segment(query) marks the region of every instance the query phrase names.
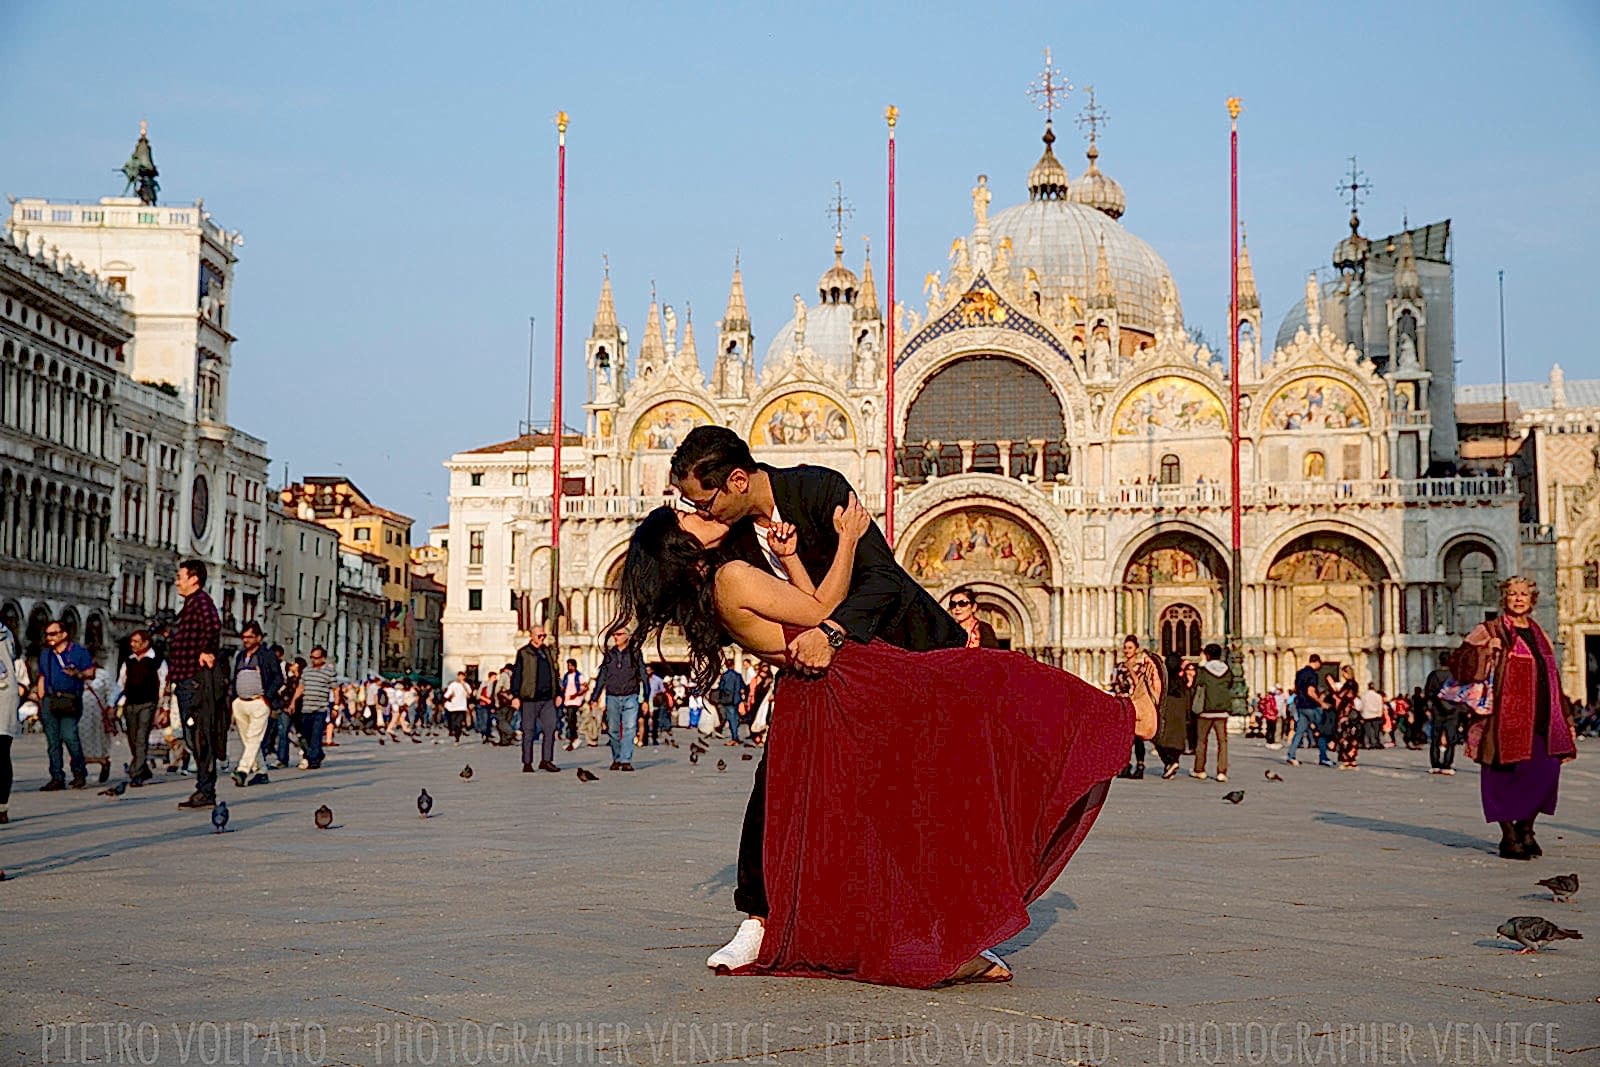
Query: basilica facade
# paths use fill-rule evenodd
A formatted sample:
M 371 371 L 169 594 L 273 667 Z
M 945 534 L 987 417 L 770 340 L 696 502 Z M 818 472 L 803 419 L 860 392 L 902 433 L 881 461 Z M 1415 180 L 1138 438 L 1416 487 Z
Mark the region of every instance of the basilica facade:
M 1024 181 L 978 179 L 970 194 L 970 225 L 922 285 L 923 307 L 882 308 L 870 257 L 853 270 L 836 233 L 832 261 L 759 357 L 737 265 L 706 377 L 693 326 L 652 302 L 636 344 L 621 324 L 607 277 L 587 343 L 586 426 L 564 438 L 560 570 L 562 651 L 591 669 L 616 603 L 612 591 L 627 540 L 639 518 L 669 497 L 669 456 L 690 427 L 710 423 L 736 428 L 767 464 L 819 463 L 844 471 L 875 515 L 884 518 L 888 314 L 894 314 L 894 549 L 902 564 L 937 596 L 969 586 L 1003 643 L 1100 682 L 1110 676 L 1122 635 L 1133 632 L 1161 651 L 1192 655 L 1230 630 L 1230 384 L 1226 353 L 1213 352 L 1186 329 L 1178 284 L 1158 252 L 1125 226 L 1126 195 L 1100 165 L 1095 139 L 1076 179 L 1056 155 L 1048 123 L 1043 153 Z M 1516 572 L 1554 571 L 1554 545 L 1519 520 L 1519 487 L 1509 473 L 1457 474 L 1448 222 L 1369 240 L 1354 217 L 1325 274 L 1307 278 L 1304 300 L 1286 312 L 1269 345 L 1247 247 L 1239 265 L 1241 499 L 1239 646 L 1251 690 L 1285 684 L 1312 651 L 1391 692 L 1413 687 L 1496 602 L 1496 580 Z M 549 587 L 551 439 L 533 435 L 458 453 L 447 462 L 451 480 L 445 673 L 504 664 Z M 1017 202 L 991 212 L 992 198 L 1014 188 Z

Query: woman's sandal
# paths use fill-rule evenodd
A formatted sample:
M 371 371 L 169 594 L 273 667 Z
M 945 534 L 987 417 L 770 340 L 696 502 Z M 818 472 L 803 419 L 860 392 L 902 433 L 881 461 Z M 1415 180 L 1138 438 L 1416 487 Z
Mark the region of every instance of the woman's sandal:
M 989 984 L 1010 982 L 1013 977 L 1012 971 L 997 954 L 990 950 L 985 950 L 962 966 L 944 985 L 963 984 Z

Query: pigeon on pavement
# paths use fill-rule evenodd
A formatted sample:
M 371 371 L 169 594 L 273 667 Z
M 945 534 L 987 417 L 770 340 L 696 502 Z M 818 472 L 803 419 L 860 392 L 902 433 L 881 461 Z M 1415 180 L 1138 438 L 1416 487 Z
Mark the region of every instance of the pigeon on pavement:
M 418 797 L 416 803 L 419 816 L 424 819 L 428 818 L 433 804 L 433 799 L 424 787 Z
M 1223 795 L 1222 799 L 1236 805 L 1243 801 L 1245 794 L 1243 790 L 1235 790 Z
M 702 751 L 691 747 L 689 759 L 692 765 L 697 763 Z
M 1270 769 L 1265 770 L 1265 779 L 1269 781 L 1280 782 L 1284 780 L 1281 775 Z
M 474 772 L 470 764 L 467 764 L 460 773 L 460 777 L 465 781 L 470 780 L 473 776 Z
M 1541 880 L 1537 884 L 1550 890 L 1554 902 L 1567 902 L 1579 891 L 1579 876 L 1574 873 L 1569 875 L 1560 875 Z
M 104 796 L 118 798 L 122 797 L 126 791 L 128 783 L 123 781 L 112 787 L 99 792 L 99 795 Z
M 753 754 L 749 753 L 744 753 L 741 757 L 741 761 L 750 761 L 754 759 Z
M 1523 945 L 1518 954 L 1537 952 L 1540 946 L 1561 939 L 1582 939 L 1583 935 L 1575 929 L 1564 929 L 1544 918 L 1535 916 L 1517 916 L 1509 919 L 1497 928 L 1496 933 Z
M 597 781 L 599 776 L 589 771 L 585 768 L 579 767 L 576 772 L 578 779 L 582 782 L 590 782 Z
M 727 768 L 726 760 L 719 759 L 717 763 L 717 769 L 719 773 L 725 772 Z
M 325 804 L 316 809 L 314 816 L 314 821 L 317 828 L 325 830 L 331 826 L 333 821 L 333 811 Z
M 223 833 L 229 820 L 229 811 L 225 801 L 220 801 L 214 806 L 211 818 L 215 833 Z

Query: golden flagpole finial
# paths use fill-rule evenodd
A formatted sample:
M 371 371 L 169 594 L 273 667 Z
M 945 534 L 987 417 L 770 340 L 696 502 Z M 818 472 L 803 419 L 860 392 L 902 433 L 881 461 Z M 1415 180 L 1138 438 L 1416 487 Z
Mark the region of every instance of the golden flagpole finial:
M 892 129 L 896 126 L 898 117 L 898 108 L 893 105 L 889 105 L 886 109 L 884 114 L 888 126 Z
M 1241 98 L 1235 96 L 1227 98 L 1227 108 L 1231 119 L 1236 121 L 1242 110 L 1242 103 Z
M 554 120 L 559 132 L 562 134 L 566 133 L 569 121 L 569 115 L 564 111 L 558 111 Z

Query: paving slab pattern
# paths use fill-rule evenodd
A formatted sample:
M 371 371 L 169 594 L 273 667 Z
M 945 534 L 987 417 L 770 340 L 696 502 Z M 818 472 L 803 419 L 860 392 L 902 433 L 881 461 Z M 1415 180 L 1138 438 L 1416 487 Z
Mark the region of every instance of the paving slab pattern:
M 11 824 L 0 829 L 0 1063 L 168 1064 L 770 1063 L 797 1064 L 1600 1063 L 1600 925 L 1587 918 L 1600 898 L 1600 750 L 1588 741 L 1563 774 L 1560 813 L 1539 822 L 1545 858 L 1529 864 L 1499 860 L 1478 803 L 1477 770 L 1468 763 L 1453 779 L 1427 775 L 1425 752 L 1364 752 L 1359 772 L 1285 766 L 1258 741 L 1233 738 L 1232 781 L 1117 781 L 1098 825 L 1055 886 L 1032 908 L 1033 926 L 1002 948 L 1017 972 L 1013 984 L 918 991 L 809 980 L 714 978 L 702 963 L 737 925 L 731 902 L 738 828 L 755 766 L 718 744 L 694 767 L 683 747 L 641 750 L 634 775 L 608 773 L 606 748 L 561 754 L 564 774 L 522 774 L 516 749 L 343 739 L 320 771 L 277 771 L 267 787 L 218 786 L 233 814 L 227 834 L 212 834 L 207 813 L 176 810 L 193 781 L 169 775 L 116 801 L 87 791 L 43 794 L 44 745 L 37 735 L 18 740 Z M 1493 930 L 1512 914 L 1541 914 L 1592 937 L 1520 957 Z M 1575 870 L 1587 884 L 1572 904 L 1556 905 L 1533 883 Z M 432 818 L 418 819 L 414 800 L 423 786 L 436 798 Z M 323 802 L 335 811 L 334 829 L 317 831 L 311 814 Z M 585 785 L 572 772 L 581 764 L 602 777 Z M 1238 807 L 1219 800 L 1236 787 L 1247 791 Z

